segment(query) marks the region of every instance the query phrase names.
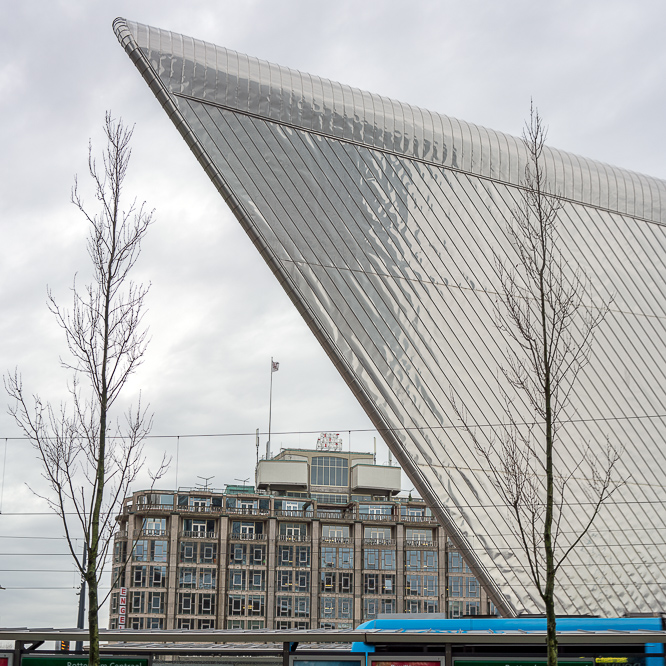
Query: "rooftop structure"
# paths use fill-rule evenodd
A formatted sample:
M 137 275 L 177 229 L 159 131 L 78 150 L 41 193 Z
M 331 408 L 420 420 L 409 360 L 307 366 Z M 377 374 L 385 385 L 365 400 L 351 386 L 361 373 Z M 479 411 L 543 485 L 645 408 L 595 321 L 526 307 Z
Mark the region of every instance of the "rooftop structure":
M 493 251 L 510 253 L 503 231 L 517 199 L 526 160 L 524 145 L 516 138 L 170 32 L 119 19 L 114 24 L 120 42 L 384 438 L 388 446 L 453 542 L 504 613 L 539 612 L 542 607 L 509 517 L 475 445 L 460 426 L 452 395 L 468 408 L 470 421 L 489 442 L 505 428 L 497 374 L 505 348 L 493 325 L 493 302 L 498 280 L 492 264 Z M 589 274 L 597 299 L 613 303 L 562 423 L 558 468 L 570 478 L 576 504 L 585 505 L 591 472 L 580 443 L 590 442 L 593 456 L 602 455 L 607 440 L 625 448 L 618 473 L 626 481 L 602 508 L 591 532 L 561 570 L 556 593 L 559 612 L 610 615 L 666 608 L 664 557 L 666 547 L 666 457 L 664 411 L 666 400 L 666 206 L 666 182 L 550 149 L 545 152 L 550 190 L 562 200 L 560 235 L 565 251 Z M 582 527 L 580 512 L 573 511 L 562 524 L 562 545 L 567 546 Z M 503 385 L 519 411 L 524 403 Z M 532 413 L 524 406 L 525 422 L 532 423 Z

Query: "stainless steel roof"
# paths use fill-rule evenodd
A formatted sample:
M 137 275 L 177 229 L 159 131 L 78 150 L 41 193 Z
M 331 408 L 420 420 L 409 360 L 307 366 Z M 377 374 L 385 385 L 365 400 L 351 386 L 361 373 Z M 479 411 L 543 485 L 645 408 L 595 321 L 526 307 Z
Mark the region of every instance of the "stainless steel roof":
M 462 430 L 449 401 L 452 394 L 465 404 L 479 432 L 488 437 L 503 419 L 495 378 L 506 348 L 492 324 L 495 283 L 491 250 L 503 246 L 503 227 L 514 207 L 525 158 L 519 139 L 159 29 L 118 19 L 114 24 L 117 37 L 412 480 L 497 601 L 509 612 L 539 612 L 541 605 L 503 507 L 476 450 Z M 547 156 L 551 190 L 563 198 L 560 235 L 566 251 L 589 274 L 598 299 L 614 299 L 563 423 L 558 465 L 563 474 L 574 472 L 574 506 L 563 521 L 562 546 L 574 538 L 584 520 L 590 471 L 582 455 L 584 441 L 599 455 L 607 439 L 625 449 L 618 474 L 627 481 L 603 508 L 592 530 L 561 570 L 557 592 L 558 612 L 608 615 L 666 609 L 666 415 L 665 182 L 551 149 Z M 518 396 L 515 403 L 529 424 L 534 418 Z

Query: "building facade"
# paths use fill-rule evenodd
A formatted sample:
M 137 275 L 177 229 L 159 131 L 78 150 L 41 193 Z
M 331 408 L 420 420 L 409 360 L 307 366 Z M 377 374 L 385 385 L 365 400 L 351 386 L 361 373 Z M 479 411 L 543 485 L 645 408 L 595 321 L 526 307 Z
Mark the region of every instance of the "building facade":
M 227 629 L 351 628 L 382 613 L 445 613 L 451 617 L 495 612 L 484 591 L 423 500 L 399 497 L 401 468 L 374 464 L 372 454 L 322 450 L 282 450 L 276 457 L 258 463 L 256 487 L 227 486 L 224 491 L 185 488 L 178 491 L 139 491 L 125 499 L 114 540 L 113 575 L 115 582 L 111 597 L 110 628 L 118 628 L 123 605 L 126 609 L 125 626 L 130 629 Z M 121 606 L 121 587 L 125 593 Z

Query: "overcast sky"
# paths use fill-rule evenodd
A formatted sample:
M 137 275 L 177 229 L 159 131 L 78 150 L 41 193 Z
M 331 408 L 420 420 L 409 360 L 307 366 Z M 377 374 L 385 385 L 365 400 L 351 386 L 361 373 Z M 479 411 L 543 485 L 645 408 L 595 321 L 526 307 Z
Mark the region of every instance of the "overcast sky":
M 134 277 L 152 284 L 148 299 L 151 342 L 145 363 L 126 388 L 129 401 L 140 391 L 154 413 L 153 436 L 146 445 L 148 468 L 166 451 L 174 460 L 160 487 L 193 486 L 204 476 L 217 488 L 254 476 L 255 428 L 267 431 L 270 357 L 281 363 L 274 379 L 272 450 L 290 446 L 313 447 L 319 430 L 340 432 L 351 449 L 370 451 L 377 436 L 379 463 L 388 455 L 368 420 L 116 40 L 111 24 L 116 15 L 202 39 L 248 54 L 512 134 L 519 134 L 532 97 L 550 127 L 549 143 L 555 147 L 654 176 L 666 178 L 666 40 L 666 3 L 654 1 L 583 0 L 539 2 L 532 0 L 405 1 L 227 0 L 92 1 L 22 0 L 0 6 L 0 371 L 20 369 L 26 388 L 58 403 L 68 380 L 58 361 L 66 352 L 63 336 L 45 306 L 47 284 L 66 306 L 74 274 L 86 277 L 85 222 L 68 201 L 74 175 L 79 174 L 82 193 L 92 200 L 85 177 L 88 139 L 100 148 L 105 109 L 136 126 L 128 190 L 157 212 Z M 44 489 L 35 455 L 3 408 L 9 398 L 0 395 L 0 586 L 0 626 L 59 627 L 75 626 L 78 580 L 62 539 L 63 528 L 28 488 Z M 145 474 L 134 489 L 149 485 Z

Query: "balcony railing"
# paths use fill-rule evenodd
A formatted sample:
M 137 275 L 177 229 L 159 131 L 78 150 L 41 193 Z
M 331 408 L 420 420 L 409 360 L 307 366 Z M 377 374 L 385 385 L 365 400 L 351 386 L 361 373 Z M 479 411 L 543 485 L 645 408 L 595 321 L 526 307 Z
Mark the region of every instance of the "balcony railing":
M 399 518 L 405 522 L 412 522 L 433 523 L 438 522 L 434 516 L 418 515 L 403 515 Z
M 229 533 L 229 540 L 240 540 L 261 541 L 266 541 L 266 534 L 244 533 Z
M 299 542 L 310 542 L 310 537 L 306 535 L 296 535 L 278 534 L 278 541 Z
M 325 536 L 320 539 L 321 542 L 328 543 L 348 544 L 352 542 L 350 537 L 330 536 Z
M 134 537 L 169 537 L 169 531 L 164 529 L 145 529 L 134 529 Z
M 226 507 L 226 512 L 231 515 L 245 515 L 250 516 L 265 515 L 269 515 L 270 511 L 266 509 L 260 509 L 249 507 Z
M 117 539 L 124 539 L 128 538 L 128 534 L 127 530 L 120 530 L 114 533 L 114 538 Z
M 211 531 L 195 531 L 181 531 L 179 535 L 181 538 L 196 539 L 218 539 L 218 533 Z
M 411 540 L 405 540 L 404 543 L 405 547 L 435 547 L 435 542 L 431 539 L 413 539 Z
M 274 515 L 278 517 L 298 518 L 305 519 L 309 519 L 313 518 L 313 511 L 309 509 L 304 511 L 302 510 L 274 510 Z
M 377 545 L 388 546 L 393 546 L 397 543 L 394 539 L 378 538 L 363 538 L 363 545 L 373 546 Z
M 396 522 L 400 518 L 390 514 L 379 514 L 359 513 L 357 517 L 360 520 L 365 521 L 392 522 Z

